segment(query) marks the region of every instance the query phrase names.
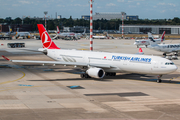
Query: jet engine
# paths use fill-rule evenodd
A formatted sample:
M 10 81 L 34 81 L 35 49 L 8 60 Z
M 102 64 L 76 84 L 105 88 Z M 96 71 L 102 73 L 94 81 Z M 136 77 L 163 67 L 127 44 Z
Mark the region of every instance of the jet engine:
M 105 73 L 103 69 L 99 68 L 91 68 L 87 70 L 86 73 L 91 77 L 100 79 L 104 77 L 105 75 Z

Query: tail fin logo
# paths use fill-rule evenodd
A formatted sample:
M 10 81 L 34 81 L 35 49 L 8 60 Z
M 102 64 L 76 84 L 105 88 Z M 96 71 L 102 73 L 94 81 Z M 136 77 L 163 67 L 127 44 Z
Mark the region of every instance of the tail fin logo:
M 161 38 L 161 42 L 163 42 L 165 39 L 164 35 L 165 37 L 165 31 L 164 31 Z
M 43 44 L 43 48 L 49 48 L 51 46 L 52 42 L 47 32 L 45 31 L 44 31 L 41 36 L 41 39 Z
M 60 31 L 58 25 L 57 28 L 57 32 L 59 35 Z

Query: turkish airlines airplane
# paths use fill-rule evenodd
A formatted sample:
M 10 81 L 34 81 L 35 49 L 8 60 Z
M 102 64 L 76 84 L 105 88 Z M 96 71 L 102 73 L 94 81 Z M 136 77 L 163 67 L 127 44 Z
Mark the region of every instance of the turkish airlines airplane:
M 136 40 L 134 43 L 135 46 L 136 44 L 138 49 L 140 47 L 138 46 L 145 45 L 147 47 L 149 44 L 150 46 L 150 40 L 153 39 L 155 43 L 156 42 L 158 44 L 159 44 L 164 41 L 165 31 L 164 31 L 160 39 L 154 39 L 151 33 L 148 33 L 148 39 L 146 40 L 147 39 L 140 40 Z
M 3 56 L 5 59 L 14 62 L 24 62 L 33 63 L 54 64 L 67 65 L 71 65 L 76 67 L 80 67 L 84 72 L 81 76 L 83 78 L 87 78 L 91 77 L 101 79 L 106 75 L 113 76 L 120 72 L 134 73 L 143 74 L 148 74 L 159 75 L 157 82 L 161 82 L 161 79 L 162 75 L 171 73 L 177 70 L 177 66 L 171 61 L 167 59 L 155 56 L 142 55 L 132 54 L 114 53 L 102 52 L 87 51 L 73 50 L 60 49 L 51 39 L 47 32 L 42 24 L 37 24 L 39 31 L 43 46 L 44 47 L 38 50 L 44 52 L 47 56 L 55 60 L 56 61 L 43 61 L 21 60 L 11 60 Z

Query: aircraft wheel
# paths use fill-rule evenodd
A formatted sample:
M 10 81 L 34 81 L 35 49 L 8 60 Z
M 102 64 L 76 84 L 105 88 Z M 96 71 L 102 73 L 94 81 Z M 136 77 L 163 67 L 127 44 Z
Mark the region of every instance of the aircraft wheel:
M 85 74 L 85 78 L 89 78 L 89 75 L 87 74 Z
M 109 72 L 108 74 L 106 71 L 105 76 L 109 76 Z
M 110 77 L 111 76 L 115 75 L 113 73 L 109 73 Z
M 85 78 L 85 74 L 81 74 L 81 76 L 80 74 L 81 78 Z
M 110 73 L 108 72 L 104 74 L 107 76 L 116 76 L 116 73 Z
M 113 76 L 116 76 L 116 73 L 113 73 Z
M 162 81 L 163 80 L 159 79 L 158 78 L 157 83 L 161 83 Z

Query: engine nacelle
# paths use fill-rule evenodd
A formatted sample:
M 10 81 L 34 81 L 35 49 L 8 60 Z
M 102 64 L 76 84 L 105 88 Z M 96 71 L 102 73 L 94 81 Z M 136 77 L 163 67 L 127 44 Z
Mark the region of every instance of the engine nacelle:
M 86 71 L 86 73 L 91 77 L 96 78 L 100 79 L 98 78 L 103 78 L 105 75 L 105 73 L 103 69 L 99 68 L 91 68 Z

